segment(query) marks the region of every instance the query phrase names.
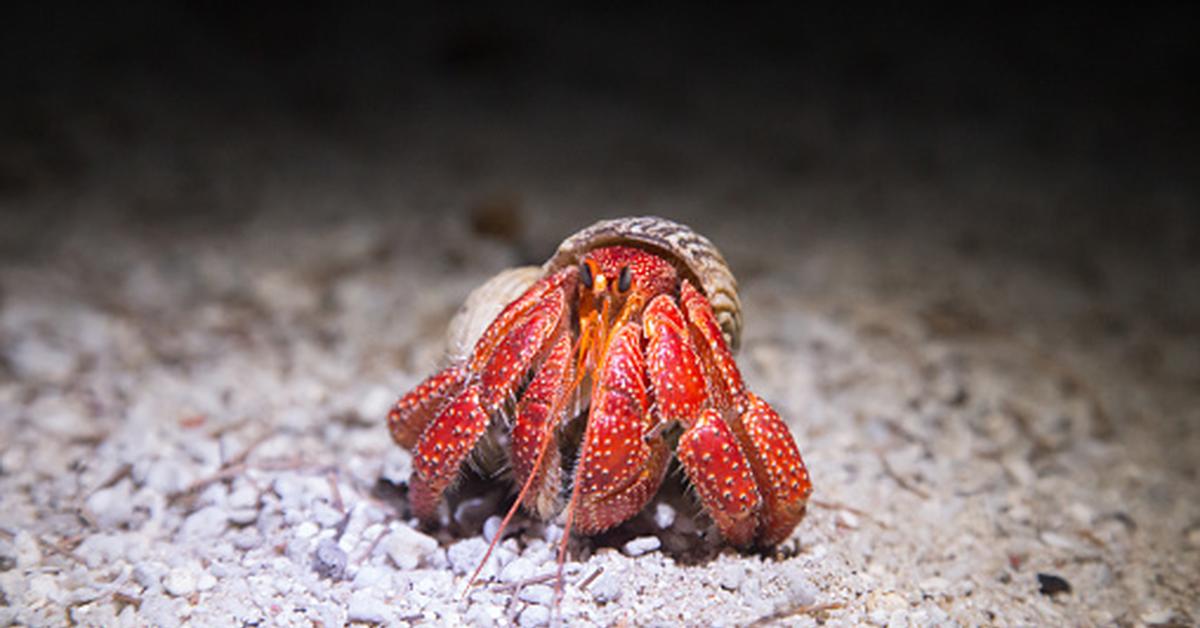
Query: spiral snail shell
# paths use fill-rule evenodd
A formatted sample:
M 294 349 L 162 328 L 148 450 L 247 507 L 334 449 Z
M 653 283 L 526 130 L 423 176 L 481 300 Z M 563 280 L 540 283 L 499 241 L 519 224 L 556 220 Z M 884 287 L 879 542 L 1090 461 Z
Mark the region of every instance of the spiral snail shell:
M 507 269 L 497 274 L 472 292 L 450 323 L 447 334 L 447 356 L 452 361 L 459 361 L 466 358 L 485 329 L 506 306 L 537 280 L 562 268 L 579 263 L 588 252 L 597 248 L 618 245 L 633 246 L 654 252 L 670 262 L 686 277 L 694 280 L 709 300 L 727 343 L 734 352 L 739 345 L 742 326 L 741 307 L 737 291 L 737 283 L 725 259 L 710 240 L 683 224 L 660 217 L 648 216 L 603 220 L 581 230 L 565 239 L 551 258 L 541 266 L 526 266 Z

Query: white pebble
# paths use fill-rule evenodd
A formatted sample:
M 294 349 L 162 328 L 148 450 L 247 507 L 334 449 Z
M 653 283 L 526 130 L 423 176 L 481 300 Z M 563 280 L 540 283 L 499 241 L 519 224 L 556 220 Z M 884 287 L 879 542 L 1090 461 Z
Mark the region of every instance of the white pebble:
M 14 544 L 16 563 L 16 567 L 24 569 L 30 569 L 40 564 L 42 557 L 40 546 L 35 537 L 26 530 L 21 530 L 17 534 L 14 540 Z
M 545 606 L 539 605 L 530 605 L 523 610 L 518 619 L 518 624 L 524 628 L 531 628 L 548 624 L 550 619 L 550 609 Z
M 736 591 L 741 587 L 746 575 L 746 570 L 742 565 L 733 563 L 724 563 L 718 567 L 718 579 L 721 587 L 731 591 Z
M 459 575 L 472 574 L 481 562 L 489 546 L 481 537 L 473 537 L 451 545 L 447 553 L 448 559 L 454 572 Z M 487 561 L 479 575 L 480 580 L 490 580 L 496 576 L 498 563 L 494 553 Z
M 224 508 L 217 506 L 211 506 L 200 509 L 188 516 L 181 529 L 183 537 L 190 540 L 213 538 L 219 536 L 226 530 L 228 521 L 228 513 Z
M 342 522 L 344 515 L 332 506 L 322 501 L 319 501 L 313 504 L 313 519 L 321 526 L 327 528 L 331 528 L 338 525 Z
M 30 607 L 42 606 L 49 602 L 56 602 L 59 596 L 60 589 L 54 577 L 49 574 L 39 574 L 32 577 L 29 581 L 26 597 Z
M 96 491 L 86 500 L 86 508 L 93 516 L 100 528 L 116 528 L 129 521 L 133 518 L 133 506 L 131 496 L 131 486 L 129 480 L 123 480 L 114 486 Z
M 503 518 L 497 515 L 493 515 L 486 520 L 483 525 L 483 537 L 490 543 L 499 531 Z
M 661 547 L 661 542 L 659 538 L 655 536 L 642 536 L 629 541 L 623 547 L 624 552 L 630 556 L 639 556 L 657 550 Z
M 168 459 L 162 459 L 151 464 L 145 474 L 143 483 L 154 490 L 165 495 L 169 495 L 181 492 L 187 488 L 193 480 L 193 475 L 178 462 Z
M 93 569 L 105 564 L 111 563 L 124 557 L 128 544 L 128 534 L 115 534 L 99 533 L 88 536 L 76 549 L 76 553 Z
M 253 523 L 258 519 L 259 511 L 257 508 L 241 508 L 228 511 L 228 521 L 236 525 L 245 526 Z
M 812 606 L 816 601 L 817 589 L 806 576 L 798 564 L 793 564 L 790 568 L 785 571 L 785 575 L 792 604 L 799 606 Z
M 348 558 L 345 552 L 333 538 L 325 538 L 319 542 L 314 553 L 314 568 L 320 576 L 338 580 L 342 579 L 346 566 Z
M 207 591 L 213 589 L 217 583 L 217 579 L 210 572 L 202 572 L 197 580 L 196 589 L 200 591 Z
M 392 404 L 395 400 L 395 393 L 382 385 L 375 385 L 361 399 L 357 408 L 357 412 L 362 419 L 370 423 L 374 423 L 386 416 Z
M 416 569 L 424 560 L 438 549 L 437 540 L 400 523 L 383 542 L 384 551 L 397 567 L 404 570 Z
M 358 570 L 353 580 L 352 585 L 354 589 L 363 589 L 376 587 L 387 579 L 390 575 L 388 571 L 382 568 L 369 565 L 365 565 Z
M 513 583 L 527 581 L 533 576 L 536 566 L 534 562 L 530 559 L 525 557 L 518 557 L 507 564 L 501 571 L 499 577 L 499 581 L 503 583 Z
M 135 581 L 150 592 L 157 591 L 161 586 L 161 580 L 166 571 L 165 566 L 157 562 L 144 562 L 134 566 L 133 575 Z
M 621 579 L 618 574 L 612 571 L 605 571 L 593 580 L 588 589 L 595 601 L 602 604 L 617 601 L 621 596 L 623 591 Z
M 659 529 L 666 529 L 672 526 L 676 517 L 676 512 L 674 508 L 665 502 L 660 502 L 655 505 L 654 520 Z
M 259 500 L 258 490 L 253 487 L 250 483 L 240 480 L 235 483 L 235 487 L 228 497 L 227 505 L 231 508 L 238 509 L 257 508 Z
M 320 527 L 316 524 L 310 521 L 305 521 L 294 528 L 294 535 L 300 539 L 306 539 L 314 537 L 318 533 L 320 532 Z
M 388 604 L 374 596 L 370 591 L 360 590 L 352 594 L 348 607 L 348 620 L 352 622 L 364 622 L 380 624 L 387 624 L 390 619 L 390 609 Z
M 518 596 L 520 600 L 534 604 L 539 604 L 545 606 L 550 606 L 553 602 L 554 590 L 551 586 L 539 584 L 525 587 L 521 590 Z
M 196 579 L 191 570 L 187 568 L 179 567 L 169 571 L 163 581 L 163 585 L 166 591 L 170 594 L 177 597 L 183 597 L 189 595 L 195 591 L 196 587 Z

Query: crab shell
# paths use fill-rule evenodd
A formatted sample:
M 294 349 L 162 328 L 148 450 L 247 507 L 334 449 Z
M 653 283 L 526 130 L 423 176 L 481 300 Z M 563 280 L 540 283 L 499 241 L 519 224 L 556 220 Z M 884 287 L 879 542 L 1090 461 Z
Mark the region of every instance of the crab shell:
M 448 358 L 453 362 L 465 360 L 487 327 L 507 304 L 519 297 L 534 282 L 563 268 L 580 263 L 590 250 L 617 245 L 638 247 L 655 253 L 671 263 L 687 278 L 700 287 L 709 301 L 731 352 L 738 349 L 742 329 L 741 306 L 737 291 L 737 283 L 726 261 L 711 241 L 684 225 L 661 217 L 647 216 L 600 221 L 566 238 L 552 257 L 542 266 L 525 266 L 508 269 L 497 274 L 470 294 L 449 325 L 446 341 Z

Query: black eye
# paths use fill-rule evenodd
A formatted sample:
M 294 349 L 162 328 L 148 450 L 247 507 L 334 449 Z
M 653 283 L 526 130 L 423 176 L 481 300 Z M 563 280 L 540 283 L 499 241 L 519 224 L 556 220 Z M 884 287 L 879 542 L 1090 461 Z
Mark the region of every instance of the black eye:
M 623 292 L 627 291 L 631 288 L 632 278 L 631 272 L 628 266 L 626 266 L 621 269 L 618 280 L 618 291 Z
M 582 263 L 580 270 L 580 279 L 586 288 L 591 289 L 593 286 L 593 276 L 590 267 L 587 263 Z

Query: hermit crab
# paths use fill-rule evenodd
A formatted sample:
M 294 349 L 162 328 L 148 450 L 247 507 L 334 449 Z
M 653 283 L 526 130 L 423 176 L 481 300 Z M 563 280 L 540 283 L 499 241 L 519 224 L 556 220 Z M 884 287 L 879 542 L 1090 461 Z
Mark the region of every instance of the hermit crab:
M 415 454 L 408 496 L 414 514 L 425 521 L 435 518 L 442 496 L 489 431 L 504 434 L 507 463 L 520 490 L 512 512 L 519 506 L 545 520 L 565 510 L 565 530 L 592 536 L 632 518 L 658 491 L 672 452 L 723 538 L 735 546 L 773 546 L 786 539 L 803 516 L 812 486 L 794 439 L 774 408 L 746 388 L 732 355 L 741 334 L 740 304 L 731 270 L 712 242 L 685 226 L 656 216 L 601 221 L 567 238 L 544 266 L 513 269 L 500 274 L 474 292 L 449 327 L 449 364 L 398 400 L 387 418 L 393 440 Z

